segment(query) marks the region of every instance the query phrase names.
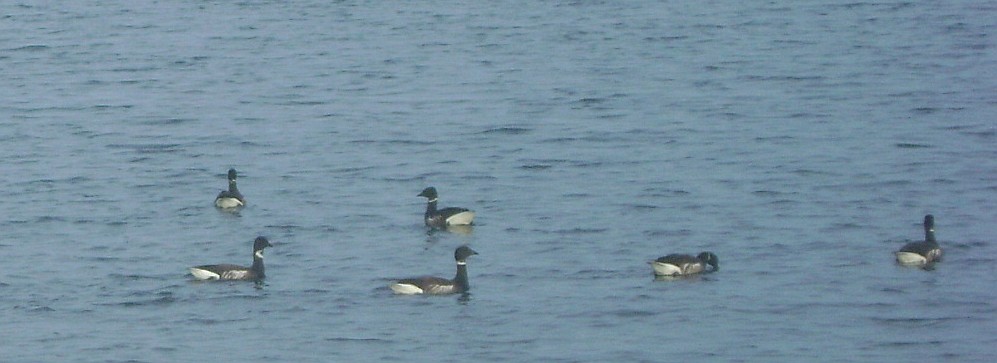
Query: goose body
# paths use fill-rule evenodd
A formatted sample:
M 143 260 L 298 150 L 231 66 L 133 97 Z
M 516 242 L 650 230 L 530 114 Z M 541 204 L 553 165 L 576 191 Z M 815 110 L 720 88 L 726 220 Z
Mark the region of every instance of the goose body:
M 450 207 L 439 209 L 437 208 L 438 194 L 434 187 L 427 187 L 418 195 L 427 198 L 427 207 L 424 216 L 424 221 L 427 226 L 435 228 L 445 228 L 449 226 L 471 225 L 475 216 L 474 212 L 466 208 L 454 207 Z
M 935 238 L 934 231 L 934 217 L 929 214 L 924 217 L 925 240 L 921 241 L 913 242 L 908 243 L 895 252 L 897 262 L 903 265 L 921 266 L 940 261 L 942 255 L 942 251 Z
M 237 177 L 237 173 L 235 169 L 230 169 L 228 172 L 228 180 L 229 186 L 228 190 L 222 191 L 219 193 L 215 200 L 216 207 L 226 209 L 236 208 L 244 206 L 246 202 L 243 196 L 238 190 L 236 181 Z
M 654 270 L 655 275 L 662 276 L 681 276 L 697 274 L 705 272 L 713 272 L 718 271 L 718 259 L 716 255 L 710 252 L 703 252 L 696 256 L 681 254 L 670 254 L 649 262 Z
M 457 271 L 453 280 L 440 277 L 428 276 L 402 279 L 388 286 L 395 294 L 411 295 L 419 294 L 442 295 L 460 293 L 464 293 L 470 290 L 467 273 L 466 261 L 467 257 L 478 253 L 466 246 L 461 246 L 456 249 L 454 255 L 457 266 Z
M 257 238 L 254 242 L 253 263 L 250 267 L 228 264 L 202 265 L 188 268 L 190 273 L 196 280 L 262 280 L 265 276 L 265 270 L 263 260 L 263 252 L 266 247 L 272 247 L 268 240 L 262 236 Z

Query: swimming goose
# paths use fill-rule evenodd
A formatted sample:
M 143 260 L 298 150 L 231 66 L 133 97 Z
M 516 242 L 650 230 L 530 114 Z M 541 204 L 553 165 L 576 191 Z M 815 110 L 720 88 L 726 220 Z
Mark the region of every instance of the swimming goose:
M 694 256 L 683 254 L 670 254 L 649 262 L 654 270 L 655 275 L 662 276 L 682 276 L 696 274 L 703 272 L 714 272 L 718 271 L 718 257 L 714 254 L 710 252 L 702 252 L 698 256 Z M 712 267 L 712 270 L 706 269 L 707 265 Z
M 428 201 L 426 211 L 424 215 L 425 224 L 430 227 L 442 229 L 454 225 L 471 225 L 475 216 L 474 212 L 466 208 L 452 207 L 437 209 L 438 194 L 434 187 L 427 187 L 417 196 L 425 197 Z
M 215 199 L 215 203 L 216 207 L 227 209 L 241 207 L 246 204 L 245 199 L 239 191 L 236 184 L 237 173 L 234 168 L 228 171 L 228 175 L 229 189 L 226 191 L 221 191 Z
M 467 246 L 462 246 L 455 249 L 454 256 L 457 266 L 456 276 L 451 280 L 439 277 L 429 276 L 404 279 L 398 281 L 388 286 L 397 294 L 403 294 L 407 295 L 422 294 L 442 295 L 447 294 L 464 293 L 470 290 L 467 273 L 466 260 L 469 256 L 479 254 Z
M 255 239 L 253 250 L 253 263 L 251 267 L 246 267 L 229 264 L 203 265 L 189 268 L 190 273 L 198 280 L 260 280 L 265 278 L 265 273 L 263 259 L 263 252 L 266 247 L 273 247 L 265 237 L 260 236 Z
M 904 265 L 926 265 L 940 260 L 942 256 L 942 251 L 935 238 L 934 231 L 934 216 L 929 214 L 924 217 L 925 240 L 921 241 L 907 243 L 899 251 L 895 252 L 897 262 Z

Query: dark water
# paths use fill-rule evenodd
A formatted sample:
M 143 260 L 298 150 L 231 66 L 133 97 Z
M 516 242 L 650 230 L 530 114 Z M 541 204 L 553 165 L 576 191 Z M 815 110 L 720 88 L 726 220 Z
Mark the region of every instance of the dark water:
M 513 2 L 216 1 L 84 1 L 67 3 L 9 2 L 0 5 L 0 309 L 0 354 L 5 362 L 324 361 L 846 361 L 997 361 L 997 248 L 994 244 L 997 197 L 997 59 L 994 36 L 997 7 L 972 1 L 728 3 Z M 386 288 L 389 278 L 453 273 L 452 250 L 462 243 L 481 253 L 468 261 L 473 292 L 467 297 L 397 297 Z M 191 283 L 185 267 L 205 263 L 250 263 L 250 243 L 258 234 L 270 237 L 267 283 Z M 476 209 L 477 225 L 470 234 L 428 233 L 420 223 L 424 200 L 414 195 L 430 184 L 441 190 L 441 205 Z M 654 281 L 645 261 L 669 253 L 705 250 L 721 256 L 720 273 L 676 281 Z M 946 258 L 933 272 L 895 266 L 890 252 L 921 235 L 920 218 L 933 212 Z M 237 167 L 249 206 L 237 214 L 221 213 L 211 206 L 229 167 Z

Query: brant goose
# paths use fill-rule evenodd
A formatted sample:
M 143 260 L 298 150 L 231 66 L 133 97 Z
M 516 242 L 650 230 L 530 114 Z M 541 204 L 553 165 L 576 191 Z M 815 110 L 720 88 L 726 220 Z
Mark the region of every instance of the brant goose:
M 426 226 L 436 228 L 443 228 L 454 225 L 471 225 L 475 216 L 474 212 L 466 208 L 452 207 L 437 209 L 438 194 L 434 187 L 426 187 L 418 196 L 424 197 L 428 199 L 427 208 L 424 217 Z
M 711 252 L 703 252 L 696 256 L 681 254 L 670 254 L 649 262 L 657 276 L 680 276 L 696 274 L 707 271 L 706 265 L 712 266 L 712 272 L 718 271 L 718 257 Z
M 451 280 L 439 277 L 428 276 L 412 278 L 400 280 L 389 286 L 396 294 L 414 295 L 415 294 L 426 294 L 439 295 L 459 293 L 466 293 L 470 288 L 467 274 L 466 259 L 470 256 L 478 253 L 467 246 L 460 246 L 455 250 L 454 255 L 457 266 L 456 276 Z
M 262 280 L 265 276 L 263 258 L 263 252 L 266 247 L 273 247 L 266 238 L 260 236 L 255 239 L 253 250 L 253 263 L 251 267 L 246 267 L 229 264 L 205 265 L 188 268 L 190 272 L 197 280 Z
M 237 174 L 236 170 L 233 168 L 228 171 L 228 175 L 229 189 L 226 191 L 221 191 L 215 199 L 215 203 L 216 207 L 228 209 L 229 208 L 235 208 L 244 206 L 246 203 L 244 197 L 239 191 L 236 184 Z
M 897 262 L 904 265 L 916 265 L 921 266 L 930 264 L 941 260 L 942 255 L 942 251 L 935 238 L 934 231 L 934 217 L 930 214 L 925 216 L 923 224 L 925 233 L 925 237 L 924 241 L 912 242 L 908 243 L 895 253 Z

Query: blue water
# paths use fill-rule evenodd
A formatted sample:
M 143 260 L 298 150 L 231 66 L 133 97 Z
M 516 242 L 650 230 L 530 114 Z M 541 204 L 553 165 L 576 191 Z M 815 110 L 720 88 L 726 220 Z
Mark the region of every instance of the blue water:
M 58 3 L 24 1 L 0 4 L 0 312 L 0 356 L 4 362 L 353 361 L 705 361 L 785 362 L 997 361 L 997 232 L 997 73 L 997 6 L 983 2 L 572 2 L 176 1 L 93 1 Z M 467 243 L 480 253 L 469 260 L 471 294 L 465 297 L 394 297 L 386 287 L 391 279 L 426 274 L 453 276 L 453 247 Z M 185 267 L 209 263 L 251 263 L 250 246 L 257 234 L 269 237 L 266 284 L 192 282 Z M 710 249 L 720 257 L 719 273 L 675 281 L 655 281 L 645 261 L 670 253 L 695 253 Z M 471 233 L 428 233 L 421 221 L 425 200 L 415 195 L 431 184 L 440 190 L 440 205 L 473 208 L 479 216 Z M 931 271 L 896 266 L 891 252 L 922 235 L 920 221 L 933 213 L 946 259 Z M 238 213 L 219 212 L 211 205 L 230 167 L 240 170 L 240 188 L 250 204 Z

